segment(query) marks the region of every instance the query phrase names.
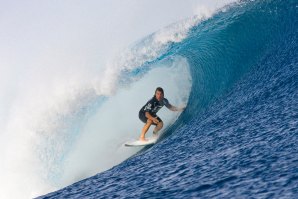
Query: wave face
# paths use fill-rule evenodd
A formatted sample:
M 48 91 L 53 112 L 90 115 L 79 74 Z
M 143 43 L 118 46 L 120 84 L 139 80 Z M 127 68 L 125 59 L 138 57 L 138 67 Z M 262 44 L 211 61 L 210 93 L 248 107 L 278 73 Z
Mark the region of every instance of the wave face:
M 160 70 L 166 70 L 161 74 L 169 74 L 182 65 L 189 69 L 181 73 L 180 69 L 174 74 L 186 74 L 180 82 L 191 81 L 191 89 L 189 93 L 183 94 L 183 98 L 174 102 L 187 102 L 187 108 L 172 125 L 167 128 L 159 142 L 109 170 L 47 195 L 43 198 L 89 197 L 93 198 L 108 197 L 125 198 L 129 197 L 140 198 L 184 198 L 193 197 L 212 198 L 216 197 L 237 198 L 249 197 L 292 198 L 297 197 L 298 127 L 298 58 L 297 54 L 298 44 L 298 22 L 297 1 L 263 1 L 241 2 L 228 7 L 200 23 L 195 23 L 182 40 L 168 42 L 165 48 L 161 48 L 158 55 L 147 58 L 142 62 L 132 59 L 137 67 L 125 68 L 120 75 L 119 84 L 133 86 L 135 81 L 144 81 L 149 74 L 149 83 L 159 72 L 151 76 L 149 71 Z M 155 36 L 150 36 L 140 42 L 146 44 Z M 177 85 L 177 92 L 185 90 Z M 191 80 L 186 76 L 189 70 Z M 190 89 L 188 82 L 185 87 Z

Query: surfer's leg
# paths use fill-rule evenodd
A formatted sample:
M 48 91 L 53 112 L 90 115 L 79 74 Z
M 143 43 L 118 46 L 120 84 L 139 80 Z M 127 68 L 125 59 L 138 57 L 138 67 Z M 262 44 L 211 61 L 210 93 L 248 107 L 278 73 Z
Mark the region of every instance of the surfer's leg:
M 145 140 L 145 135 L 152 124 L 154 122 L 152 120 L 148 119 L 146 124 L 144 126 L 142 130 L 141 137 L 140 135 L 140 140 Z
M 153 134 L 156 135 L 157 135 L 158 131 L 162 129 L 163 125 L 163 123 L 161 120 L 156 126 L 153 131 Z

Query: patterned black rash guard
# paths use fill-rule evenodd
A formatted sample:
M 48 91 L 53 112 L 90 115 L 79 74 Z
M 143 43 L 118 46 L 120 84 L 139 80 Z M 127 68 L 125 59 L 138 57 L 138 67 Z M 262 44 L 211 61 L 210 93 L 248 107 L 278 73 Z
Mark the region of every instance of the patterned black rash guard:
M 143 121 L 145 114 L 145 112 L 149 112 L 152 117 L 157 117 L 156 114 L 163 106 L 167 106 L 165 107 L 170 108 L 171 106 L 169 102 L 166 98 L 163 98 L 163 100 L 159 101 L 154 97 L 149 100 L 141 109 L 139 112 L 139 118 L 141 115 L 142 119 L 140 118 Z

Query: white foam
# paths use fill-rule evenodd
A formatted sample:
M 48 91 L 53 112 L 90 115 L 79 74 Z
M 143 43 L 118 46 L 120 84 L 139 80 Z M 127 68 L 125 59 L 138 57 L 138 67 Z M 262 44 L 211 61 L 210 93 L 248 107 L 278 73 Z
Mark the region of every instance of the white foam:
M 139 149 L 130 149 L 123 147 L 123 143 L 131 138 L 138 138 L 143 124 L 138 118 L 138 112 L 145 102 L 153 96 L 155 88 L 162 85 L 165 90 L 165 95 L 173 105 L 185 105 L 187 102 L 191 85 L 191 78 L 187 61 L 181 57 L 177 57 L 171 62 L 158 63 L 156 68 L 152 70 L 136 83 L 124 89 L 120 90 L 97 110 L 96 114 L 90 117 L 82 132 L 76 145 L 67 160 L 65 167 L 65 172 L 62 178 L 65 184 L 82 179 L 95 174 L 123 161 Z M 159 116 L 164 120 L 165 126 L 172 124 L 179 116 L 179 112 L 172 112 L 164 108 L 159 112 Z M 152 127 L 148 134 L 152 135 Z

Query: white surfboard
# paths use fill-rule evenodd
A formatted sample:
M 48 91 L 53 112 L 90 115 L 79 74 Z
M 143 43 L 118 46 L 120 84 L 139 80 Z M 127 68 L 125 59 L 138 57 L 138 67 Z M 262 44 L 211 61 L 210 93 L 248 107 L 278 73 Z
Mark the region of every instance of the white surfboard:
M 146 141 L 135 140 L 126 142 L 125 145 L 125 146 L 129 147 L 144 146 L 148 145 L 152 145 L 156 143 L 158 137 L 149 137 L 151 138 L 146 138 Z

